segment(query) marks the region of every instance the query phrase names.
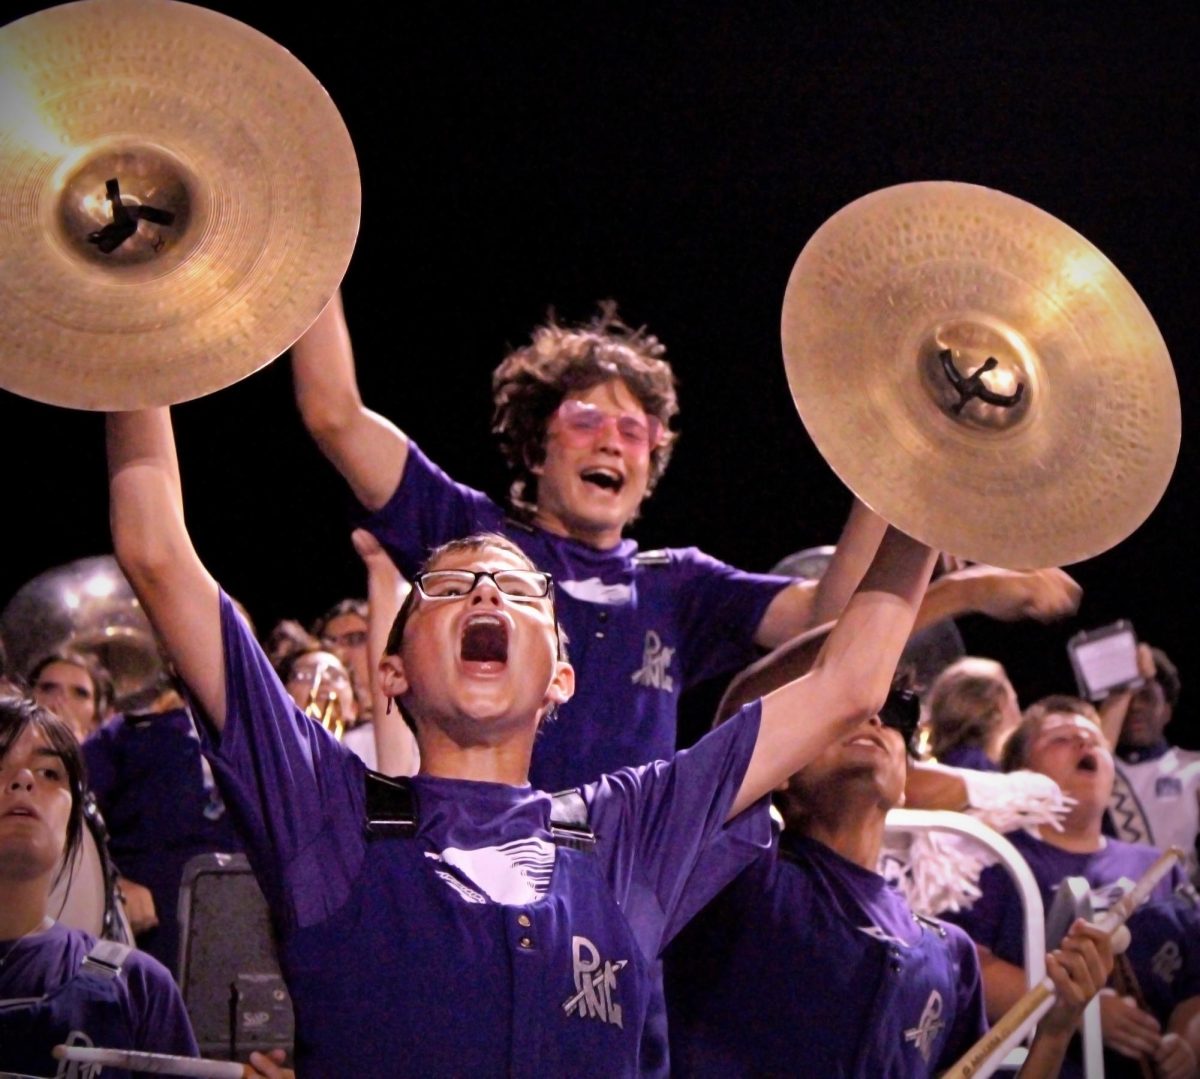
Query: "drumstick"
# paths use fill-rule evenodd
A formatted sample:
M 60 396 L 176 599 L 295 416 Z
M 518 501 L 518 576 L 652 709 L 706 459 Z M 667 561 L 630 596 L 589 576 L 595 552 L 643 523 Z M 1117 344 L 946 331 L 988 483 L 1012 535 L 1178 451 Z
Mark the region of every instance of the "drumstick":
M 943 1074 L 942 1079 L 968 1079 L 972 1076 L 992 1074 L 987 1067 L 993 1058 L 1000 1059 L 1019 1043 L 1030 1027 L 1052 1006 L 1054 998 L 1053 981 L 1047 976 L 1023 995 L 957 1063 Z M 1177 861 L 1182 858 L 1182 850 L 1171 847 L 1159 857 L 1129 891 L 1096 921 L 1096 926 L 1111 936 L 1149 895 Z
M 59 1045 L 51 1053 L 56 1059 L 89 1063 L 126 1069 L 133 1072 L 154 1073 L 210 1079 L 241 1079 L 254 1073 L 240 1063 L 129 1050 Z

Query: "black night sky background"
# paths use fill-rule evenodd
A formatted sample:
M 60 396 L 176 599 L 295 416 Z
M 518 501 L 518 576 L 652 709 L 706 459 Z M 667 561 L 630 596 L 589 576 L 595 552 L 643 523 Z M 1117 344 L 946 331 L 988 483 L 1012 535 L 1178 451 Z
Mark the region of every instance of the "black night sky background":
M 931 4 L 668 4 L 629 9 L 596 3 L 262 6 L 213 4 L 287 46 L 322 82 L 343 114 L 358 154 L 364 195 L 360 238 L 343 288 L 365 401 L 404 427 L 454 477 L 501 496 L 507 483 L 489 434 L 491 369 L 552 306 L 564 317 L 587 317 L 598 298 L 615 297 L 626 319 L 660 335 L 681 381 L 682 434 L 672 466 L 633 532 L 644 547 L 696 545 L 745 569 L 766 569 L 788 552 L 835 540 L 850 499 L 806 437 L 786 387 L 778 331 L 783 290 L 794 259 L 823 220 L 863 193 L 906 181 L 948 179 L 987 185 L 1034 203 L 1082 233 L 1120 268 L 1154 315 L 1174 360 L 1185 415 L 1182 450 L 1170 488 L 1149 521 L 1120 547 L 1072 570 L 1086 590 L 1079 617 L 1049 628 L 961 622 L 970 649 L 1004 661 L 1023 700 L 1073 685 L 1063 645 L 1071 633 L 1125 617 L 1178 662 L 1185 688 L 1174 740 L 1200 746 L 1200 659 L 1193 625 L 1195 558 L 1188 551 L 1196 517 L 1196 201 L 1200 14 L 1191 5 L 959 3 Z M 364 589 L 347 533 L 343 484 L 307 439 L 293 406 L 286 358 L 233 387 L 175 410 L 190 526 L 203 559 L 264 629 L 284 615 L 308 620 L 338 598 Z M 8 478 L 0 602 L 42 569 L 108 549 L 101 417 L 57 410 L 0 393 Z M 712 688 L 692 698 L 686 731 L 703 724 Z

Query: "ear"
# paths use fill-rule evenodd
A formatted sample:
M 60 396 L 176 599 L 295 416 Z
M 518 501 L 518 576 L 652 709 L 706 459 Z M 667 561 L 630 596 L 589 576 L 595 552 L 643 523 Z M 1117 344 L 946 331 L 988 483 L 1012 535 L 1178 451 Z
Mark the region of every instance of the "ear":
M 390 698 L 398 697 L 406 692 L 409 688 L 402 660 L 397 654 L 384 655 L 380 661 L 379 668 L 380 685 L 385 695 Z
M 555 661 L 555 672 L 547 689 L 545 697 L 545 707 L 552 706 L 560 706 L 565 703 L 573 696 L 575 687 L 575 673 L 571 664 L 565 661 Z

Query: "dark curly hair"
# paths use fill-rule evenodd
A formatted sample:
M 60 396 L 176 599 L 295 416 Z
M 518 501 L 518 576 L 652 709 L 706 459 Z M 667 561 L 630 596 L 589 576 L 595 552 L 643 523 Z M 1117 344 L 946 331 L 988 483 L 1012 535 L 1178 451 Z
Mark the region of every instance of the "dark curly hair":
M 493 373 L 493 430 L 509 468 L 516 474 L 510 488 L 510 503 L 515 513 L 525 519 L 531 518 L 538 501 L 537 478 L 530 469 L 544 462 L 546 429 L 550 419 L 568 393 L 585 391 L 612 379 L 623 380 L 647 414 L 658 419 L 664 432 L 661 443 L 651 450 L 647 496 L 666 470 L 677 435 L 669 426 L 678 411 L 675 376 L 664 356 L 666 347 L 643 327 L 634 329 L 620 320 L 614 300 L 599 303 L 597 313 L 588 322 L 572 326 L 558 322 L 552 310 L 545 324 L 534 328 L 529 344 L 510 352 Z

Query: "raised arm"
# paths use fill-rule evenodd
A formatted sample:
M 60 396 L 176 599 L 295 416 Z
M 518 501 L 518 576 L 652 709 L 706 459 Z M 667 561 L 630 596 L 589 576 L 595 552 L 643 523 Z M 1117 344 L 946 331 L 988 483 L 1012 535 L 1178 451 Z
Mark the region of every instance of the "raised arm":
M 878 711 L 886 697 L 900 656 L 909 635 L 933 567 L 934 551 L 898 531 L 889 527 L 871 566 L 829 636 L 812 672 L 763 698 L 761 728 L 747 771 L 730 815 L 735 815 L 783 782 L 821 752 L 829 743 Z
M 115 555 L 184 681 L 217 727 L 223 726 L 225 715 L 225 684 L 218 594 L 218 586 L 199 559 L 185 525 L 180 481 L 169 409 L 163 408 L 137 412 L 108 414 L 107 439 L 110 497 L 110 521 Z
M 352 347 L 339 292 L 303 336 L 291 347 L 295 397 L 304 424 L 321 450 L 347 481 L 359 502 L 372 512 L 386 504 L 400 483 L 407 457 L 408 439 L 395 425 L 363 405 L 357 385 Z
M 410 586 L 374 536 L 362 528 L 352 532 L 352 542 L 367 571 L 368 627 L 368 656 L 370 660 L 373 726 L 378 770 L 389 776 L 414 775 L 419 767 L 419 754 L 414 735 L 403 718 L 384 692 L 379 678 L 378 659 L 383 656 L 390 629 Z

